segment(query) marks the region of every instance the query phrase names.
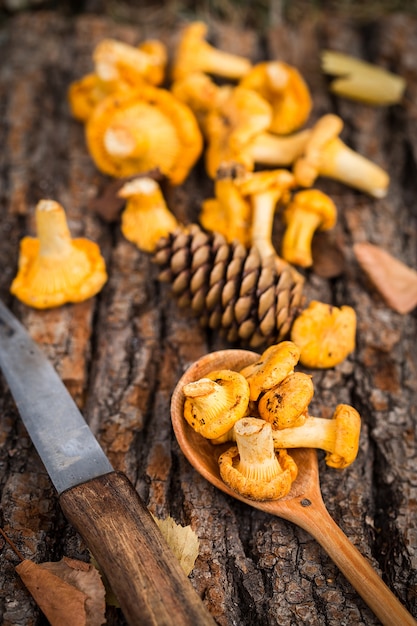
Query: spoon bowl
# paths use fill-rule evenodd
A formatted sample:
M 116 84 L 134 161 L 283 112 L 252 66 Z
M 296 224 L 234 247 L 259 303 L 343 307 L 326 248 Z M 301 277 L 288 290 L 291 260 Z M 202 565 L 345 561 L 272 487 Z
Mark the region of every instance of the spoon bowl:
M 307 448 L 288 450 L 298 466 L 298 475 L 287 495 L 277 500 L 257 501 L 249 499 L 230 489 L 223 481 L 219 473 L 218 457 L 230 444 L 215 445 L 194 431 L 184 418 L 184 408 L 185 396 L 182 390 L 185 384 L 198 380 L 214 370 L 227 369 L 238 371 L 259 359 L 259 354 L 248 350 L 229 349 L 210 353 L 204 356 L 190 366 L 180 379 L 173 392 L 171 402 L 171 417 L 175 436 L 182 451 L 190 463 L 204 478 L 226 494 L 254 507 L 292 522 L 309 532 L 321 545 L 383 624 L 387 626 L 416 626 L 417 622 L 385 584 L 370 564 L 353 545 L 328 513 L 322 498 L 320 488 L 317 455 L 316 450 Z

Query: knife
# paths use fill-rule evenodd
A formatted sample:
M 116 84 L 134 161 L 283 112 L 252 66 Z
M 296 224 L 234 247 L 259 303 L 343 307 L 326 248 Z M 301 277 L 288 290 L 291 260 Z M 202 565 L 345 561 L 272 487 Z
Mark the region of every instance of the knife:
M 147 508 L 126 476 L 114 470 L 54 368 L 22 325 L 0 300 L 0 366 L 26 428 L 58 493 L 60 505 L 66 517 L 82 537 L 101 568 L 118 600 L 129 626 L 214 626 L 215 623 L 167 544 Z

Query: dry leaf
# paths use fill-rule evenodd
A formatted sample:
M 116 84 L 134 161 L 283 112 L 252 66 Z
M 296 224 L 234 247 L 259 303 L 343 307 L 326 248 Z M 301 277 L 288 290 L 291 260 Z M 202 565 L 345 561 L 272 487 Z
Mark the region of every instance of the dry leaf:
M 52 626 L 100 626 L 105 623 L 105 603 L 104 599 L 105 591 L 99 573 L 93 566 L 80 561 L 64 557 L 61 561 L 54 563 L 48 563 L 36 564 L 29 560 L 24 560 L 15 568 L 25 585 Z
M 353 248 L 357 261 L 372 283 L 390 307 L 399 313 L 406 314 L 413 310 L 417 305 L 417 272 L 406 265 L 378 246 L 366 242 L 354 244 Z
M 177 558 L 183 570 L 187 576 L 191 573 L 196 559 L 199 553 L 199 541 L 197 536 L 190 526 L 183 527 L 175 522 L 171 516 L 163 520 L 158 519 L 153 516 L 165 540 Z
M 335 94 L 353 99 L 368 104 L 382 106 L 396 104 L 401 101 L 406 84 L 403 78 L 375 65 L 336 51 L 324 50 L 321 56 L 322 68 L 325 73 L 339 77 L 331 83 L 330 90 Z

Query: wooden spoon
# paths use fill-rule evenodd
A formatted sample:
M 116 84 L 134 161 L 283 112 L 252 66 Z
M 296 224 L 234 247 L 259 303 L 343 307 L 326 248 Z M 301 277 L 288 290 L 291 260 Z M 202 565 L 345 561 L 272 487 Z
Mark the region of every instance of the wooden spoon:
M 260 502 L 248 499 L 231 490 L 223 481 L 220 476 L 217 459 L 228 445 L 214 445 L 193 430 L 183 417 L 184 396 L 182 389 L 186 383 L 200 379 L 211 371 L 224 368 L 238 371 L 258 359 L 260 354 L 244 350 L 223 350 L 208 354 L 197 361 L 186 371 L 179 381 L 173 393 L 171 403 L 171 415 L 174 431 L 179 445 L 187 459 L 200 474 L 218 488 L 227 494 L 242 501 L 251 506 L 293 522 L 311 534 L 324 549 L 379 619 L 385 626 L 416 626 L 417 622 L 399 601 L 367 561 L 353 545 L 329 514 L 322 499 L 319 482 L 317 455 L 315 449 L 299 449 L 290 451 L 298 466 L 299 474 L 288 495 L 278 500 Z

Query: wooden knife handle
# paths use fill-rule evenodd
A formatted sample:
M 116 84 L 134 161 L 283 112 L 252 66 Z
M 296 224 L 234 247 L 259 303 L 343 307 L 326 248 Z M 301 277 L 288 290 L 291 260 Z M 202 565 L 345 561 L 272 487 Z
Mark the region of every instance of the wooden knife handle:
M 64 491 L 60 496 L 60 504 L 65 515 L 82 537 L 104 573 L 119 602 L 127 622 L 132 626 L 213 626 L 215 623 L 164 539 L 150 513 L 125 475 L 118 472 L 112 472 Z

